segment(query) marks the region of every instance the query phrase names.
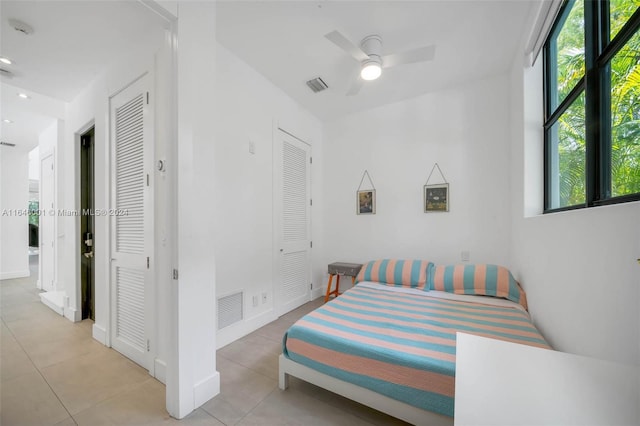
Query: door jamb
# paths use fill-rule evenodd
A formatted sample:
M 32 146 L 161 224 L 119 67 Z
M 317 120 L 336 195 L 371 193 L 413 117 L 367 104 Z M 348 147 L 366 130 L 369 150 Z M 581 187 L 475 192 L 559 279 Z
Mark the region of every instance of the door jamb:
M 181 418 L 178 348 L 178 323 L 179 315 L 178 308 L 179 296 L 177 284 L 179 279 L 175 275 L 171 282 L 170 295 L 167 306 L 156 306 L 156 310 L 165 308 L 169 319 L 168 339 L 166 358 L 166 386 L 165 399 L 167 411 L 175 418 Z M 138 0 L 152 11 L 156 13 L 166 21 L 169 34 L 167 41 L 171 53 L 170 66 L 171 66 L 170 77 L 169 99 L 170 105 L 169 122 L 172 144 L 166 149 L 178 165 L 178 110 L 177 106 L 178 94 L 178 14 L 179 4 L 174 11 L 162 6 L 158 0 Z M 174 271 L 177 271 L 179 257 L 178 252 L 178 236 L 176 231 L 178 223 L 177 182 L 177 172 L 176 167 L 171 167 L 166 171 L 166 176 L 169 181 L 169 192 L 168 196 L 171 201 L 172 208 L 168 213 L 169 232 L 167 236 L 170 242 L 170 256 Z
M 94 165 L 92 171 L 93 175 L 92 179 L 93 188 L 92 190 L 94 199 L 92 207 L 95 211 L 95 153 L 96 149 L 95 120 L 90 120 L 95 124 L 92 126 L 83 126 L 87 129 L 79 131 L 77 135 L 77 139 L 78 161 L 76 165 L 78 180 L 78 186 L 77 203 L 79 207 L 76 211 L 78 212 L 77 221 L 77 233 L 76 237 L 77 241 L 82 240 L 82 216 L 83 212 L 82 199 L 82 153 L 82 137 L 93 128 L 93 161 Z M 82 290 L 82 258 L 78 264 L 78 276 L 76 282 L 78 287 L 76 290 L 77 298 L 77 307 L 80 311 L 80 319 L 82 320 L 83 311 Z M 94 255 L 93 270 L 94 277 L 93 282 L 94 289 L 92 296 L 94 303 L 93 313 L 95 322 L 95 309 L 96 303 L 95 282 L 96 259 Z M 94 242 L 93 249 L 95 255 L 95 239 L 96 223 L 94 217 L 93 226 L 93 238 Z M 78 255 L 84 250 L 81 242 L 79 249 L 75 255 L 80 258 Z
M 80 321 L 82 316 L 81 297 L 82 292 L 81 285 L 81 263 L 78 258 L 78 237 L 81 231 L 81 221 L 80 216 L 78 213 L 74 219 L 74 232 L 72 246 L 72 259 L 75 287 L 74 285 L 75 301 L 74 306 L 69 308 L 73 309 L 74 317 L 73 321 L 76 322 Z M 81 137 L 93 127 L 95 130 L 95 118 L 92 119 L 74 132 L 74 162 L 74 168 L 73 172 L 74 176 L 74 204 L 75 212 L 81 212 L 81 167 L 80 163 L 81 159 Z M 94 131 L 94 156 L 95 154 L 95 141 L 96 137 Z M 94 194 L 95 192 L 95 178 L 94 180 Z M 109 346 L 108 341 L 103 344 Z M 92 329 L 93 336 L 95 334 Z

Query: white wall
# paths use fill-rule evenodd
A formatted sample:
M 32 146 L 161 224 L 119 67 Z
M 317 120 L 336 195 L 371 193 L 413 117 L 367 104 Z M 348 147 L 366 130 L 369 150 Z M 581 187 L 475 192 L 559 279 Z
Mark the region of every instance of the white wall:
M 29 180 L 33 180 L 40 181 L 40 149 L 38 145 L 28 153 L 28 158 L 29 166 L 28 176 Z
M 325 264 L 333 261 L 362 262 L 378 258 L 408 258 L 427 259 L 437 263 L 460 263 L 462 250 L 470 251 L 470 261 L 502 264 L 508 266 L 509 218 L 509 200 L 508 127 L 503 121 L 508 112 L 508 77 L 498 76 L 490 79 L 465 83 L 459 87 L 426 95 L 352 115 L 327 124 L 325 130 L 324 196 L 325 200 Z M 439 165 L 450 186 L 450 213 L 424 213 L 423 188 L 435 163 Z M 356 191 L 365 170 L 369 172 L 376 189 L 376 215 L 356 215 Z M 442 183 L 442 178 L 436 169 L 429 183 Z M 366 177 L 362 189 L 368 188 Z
M 41 158 L 49 154 L 58 148 L 59 143 L 62 139 L 59 137 L 64 135 L 63 131 L 64 127 L 64 120 L 56 120 L 39 135 L 38 144 L 39 157 Z M 39 172 L 39 165 L 38 167 L 38 174 Z
M 154 263 L 155 275 L 154 285 L 156 289 L 157 307 L 154 320 L 157 325 L 155 340 L 157 352 L 155 363 L 155 378 L 166 384 L 166 373 L 168 352 L 171 343 L 169 335 L 171 316 L 167 314 L 167 307 L 171 306 L 172 269 L 176 266 L 173 262 L 175 238 L 173 218 L 175 205 L 173 188 L 176 164 L 175 157 L 172 151 L 175 147 L 174 129 L 175 125 L 172 114 L 174 110 L 174 99 L 172 89 L 172 62 L 171 35 L 168 30 L 163 47 L 155 54 L 155 86 L 154 90 L 155 122 L 155 161 L 162 160 L 164 165 L 164 171 L 154 167 L 154 198 L 155 208 L 154 227 L 155 259 Z
M 28 216 L 26 212 L 28 208 L 29 192 L 28 169 L 28 151 L 9 147 L 1 146 L 0 151 L 0 233 L 0 279 L 26 277 L 30 275 L 28 253 Z
M 321 189 L 322 185 L 322 127 L 319 121 L 261 75 L 219 44 L 217 48 L 216 73 L 217 82 L 215 110 L 211 111 L 216 139 L 208 167 L 213 167 L 213 176 L 209 187 L 199 193 L 198 207 L 201 211 L 201 221 L 209 220 L 213 222 L 216 265 L 217 296 L 224 296 L 242 289 L 245 293 L 245 321 L 225 328 L 218 333 L 218 348 L 275 319 L 273 300 L 274 232 L 273 221 L 273 150 L 275 126 L 279 126 L 312 146 L 313 164 L 311 168 L 313 206 L 312 217 L 313 256 L 315 260 L 322 249 L 321 209 L 322 203 Z M 322 288 L 322 264 L 316 261 L 313 268 L 314 289 Z M 253 307 L 251 296 L 268 293 L 267 303 Z M 255 154 L 249 152 L 250 141 L 255 145 Z
M 216 99 L 216 47 L 215 38 L 216 6 L 214 2 L 180 2 L 178 6 L 177 41 L 177 145 L 173 152 L 177 154 L 178 163 L 174 173 L 176 177 L 176 213 L 175 226 L 179 280 L 172 288 L 171 331 L 173 344 L 170 355 L 167 382 L 167 410 L 173 416 L 181 419 L 220 392 L 220 377 L 216 369 L 216 303 L 216 267 L 218 263 L 214 253 L 214 222 L 206 216 L 217 207 L 211 200 L 211 185 L 214 175 L 211 163 L 214 156 L 215 134 L 213 124 L 213 106 Z
M 543 190 L 542 74 L 541 59 L 534 68 L 523 68 L 521 61 L 516 61 L 511 74 L 511 144 L 512 212 L 511 261 L 512 267 L 519 277 L 528 296 L 529 307 L 537 326 L 553 347 L 558 350 L 614 361 L 639 365 L 640 360 L 640 266 L 635 262 L 640 256 L 640 202 L 577 210 L 543 215 Z

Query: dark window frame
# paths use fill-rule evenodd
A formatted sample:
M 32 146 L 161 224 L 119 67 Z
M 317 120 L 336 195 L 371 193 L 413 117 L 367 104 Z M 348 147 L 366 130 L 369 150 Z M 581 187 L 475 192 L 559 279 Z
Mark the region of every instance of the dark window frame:
M 611 94 L 610 79 L 610 63 L 613 58 L 640 29 L 640 8 L 635 12 L 613 38 L 609 41 L 609 15 L 610 5 L 608 0 L 566 0 L 563 5 L 545 43 L 543 51 L 544 131 L 544 213 L 549 213 L 605 205 L 636 201 L 640 201 L 640 193 L 611 197 L 611 153 L 610 98 Z M 551 208 L 552 184 L 552 128 L 563 114 L 583 92 L 585 97 L 585 203 L 561 207 Z M 562 28 L 571 9 L 576 1 L 584 1 L 585 57 L 585 74 L 554 110 L 551 104 L 552 95 L 557 94 L 557 66 L 551 58 L 555 58 L 554 46 L 550 42 Z

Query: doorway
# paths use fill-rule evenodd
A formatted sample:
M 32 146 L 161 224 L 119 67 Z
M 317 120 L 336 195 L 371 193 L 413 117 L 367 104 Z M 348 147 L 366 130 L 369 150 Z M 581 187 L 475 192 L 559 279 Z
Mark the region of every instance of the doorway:
M 95 321 L 95 272 L 94 249 L 95 245 L 94 214 L 94 138 L 95 130 L 93 127 L 80 136 L 80 205 L 81 209 L 80 222 L 80 246 L 81 288 L 81 307 L 83 320 L 88 318 Z
M 311 250 L 312 246 L 311 235 L 311 181 L 310 177 L 311 155 L 311 146 L 301 140 L 282 130 L 278 130 L 275 142 L 274 165 L 274 214 L 276 219 L 275 236 L 276 276 L 275 281 L 275 305 L 277 314 L 282 315 L 309 301 L 311 297 Z
M 145 74 L 110 98 L 110 111 L 111 145 L 113 162 L 111 171 L 112 199 L 110 204 L 115 213 L 110 215 L 111 227 L 111 308 L 111 344 L 113 348 L 151 372 L 154 366 L 152 348 L 154 304 L 152 261 L 154 244 L 153 221 L 154 216 L 151 174 L 153 154 L 153 112 L 150 101 L 151 76 Z

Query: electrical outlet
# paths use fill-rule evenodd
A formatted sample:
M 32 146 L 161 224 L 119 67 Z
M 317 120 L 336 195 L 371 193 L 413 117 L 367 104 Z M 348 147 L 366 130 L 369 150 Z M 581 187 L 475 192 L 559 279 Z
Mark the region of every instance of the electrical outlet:
M 255 154 L 255 142 L 254 142 L 250 140 L 249 143 L 249 153 L 254 154 Z
M 267 292 L 263 292 L 261 296 L 262 296 L 262 304 L 265 304 L 267 302 L 267 298 L 268 296 Z
M 257 295 L 255 295 L 252 297 L 253 307 L 258 307 L 259 303 L 259 300 Z
M 470 258 L 470 253 L 468 250 L 465 250 L 461 251 L 461 261 L 466 262 L 468 262 Z

